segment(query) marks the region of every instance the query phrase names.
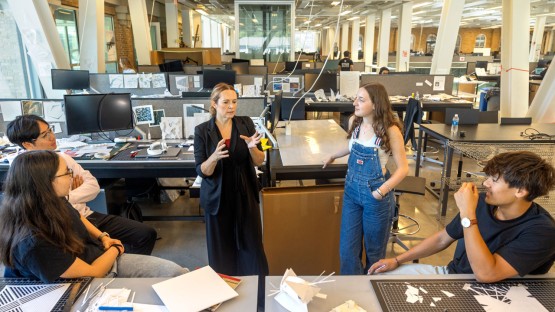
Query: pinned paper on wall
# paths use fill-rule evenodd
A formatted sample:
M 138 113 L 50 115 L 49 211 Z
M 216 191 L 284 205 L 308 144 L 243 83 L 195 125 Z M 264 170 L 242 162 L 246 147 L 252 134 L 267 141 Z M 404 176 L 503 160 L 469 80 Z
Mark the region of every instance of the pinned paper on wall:
M 182 139 L 182 117 L 162 117 L 161 119 L 160 126 L 162 134 L 162 140 L 169 139 Z
M 5 102 L 0 102 L 0 107 L 2 112 L 3 120 L 6 121 L 10 121 L 14 120 L 16 116 L 22 115 L 22 110 L 21 103 L 18 101 L 7 101 Z
M 147 73 L 147 74 L 144 73 L 139 76 L 139 87 L 142 88 L 149 88 L 151 87 L 152 75 L 151 73 Z
M 166 88 L 166 82 L 165 75 L 163 74 L 153 74 L 152 77 L 152 88 Z
M 136 118 L 136 123 L 137 125 L 154 123 L 154 119 L 153 106 L 151 105 L 143 105 L 141 106 L 136 106 L 132 108 L 134 114 Z
M 109 79 L 110 88 L 123 88 L 123 75 L 121 74 L 110 74 L 108 75 Z
M 138 74 L 125 74 L 127 75 L 123 75 L 124 79 L 124 87 L 127 88 L 137 88 L 138 86 Z
M 44 110 L 45 120 L 49 122 L 66 122 L 64 106 L 63 102 L 45 102 L 47 101 L 43 102 Z
M 195 126 L 201 123 L 210 119 L 210 114 L 204 111 L 204 104 L 183 104 L 184 128 L 184 133 L 186 138 L 190 136 L 194 135 L 194 130 Z
M 433 89 L 435 91 L 444 91 L 445 87 L 445 83 L 446 77 L 444 76 L 434 76 L 434 80 Z
M 154 118 L 154 122 L 149 124 L 149 127 L 158 127 L 160 126 L 161 118 L 164 117 L 165 117 L 165 110 L 163 109 L 159 109 L 157 110 L 153 110 Z
M 26 115 L 29 114 L 36 115 L 41 117 L 44 118 L 44 111 L 43 102 L 41 101 L 26 100 L 22 100 L 21 103 L 22 109 L 22 113 Z

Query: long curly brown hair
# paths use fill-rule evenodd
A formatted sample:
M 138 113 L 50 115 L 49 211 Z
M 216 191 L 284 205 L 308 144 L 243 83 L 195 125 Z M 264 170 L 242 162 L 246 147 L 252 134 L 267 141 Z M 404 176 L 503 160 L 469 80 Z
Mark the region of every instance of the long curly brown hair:
M 362 86 L 367 92 L 372 103 L 374 103 L 374 108 L 372 126 L 377 137 L 381 140 L 383 144 L 381 148 L 387 152 L 391 152 L 391 145 L 390 140 L 387 134 L 387 130 L 392 126 L 397 126 L 402 134 L 403 126 L 396 114 L 394 114 L 386 89 L 381 83 L 370 83 Z M 351 138 L 354 130 L 362 123 L 363 118 L 355 116 L 352 124 L 348 131 L 347 138 Z

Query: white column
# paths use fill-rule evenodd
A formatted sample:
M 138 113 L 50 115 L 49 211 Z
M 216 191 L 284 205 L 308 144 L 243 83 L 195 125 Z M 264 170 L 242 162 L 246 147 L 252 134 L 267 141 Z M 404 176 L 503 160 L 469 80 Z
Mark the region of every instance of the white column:
M 554 67 L 553 63 L 549 68 L 530 106 L 526 116 L 531 117 L 534 123 L 555 123 L 555 72 Z
M 372 14 L 366 17 L 365 36 L 364 45 L 365 43 L 364 51 L 365 71 L 370 72 L 372 67 L 373 61 L 374 46 L 375 28 L 375 16 L 376 15 Z
M 146 5 L 145 0 L 134 0 L 132 1 L 128 1 L 131 20 L 136 54 L 139 65 L 150 65 L 150 53 L 152 49 L 150 33 L 150 27 L 148 19 L 148 14 L 150 14 Z
M 79 0 L 79 28 L 80 50 L 80 69 L 84 69 L 88 70 L 92 73 L 105 73 L 105 52 L 106 46 L 104 24 L 104 3 L 101 1 L 97 1 Z
M 546 40 L 544 54 L 550 52 L 551 52 L 553 44 L 554 34 L 555 36 L 555 32 L 554 30 L 550 30 L 552 31 L 549 31 L 546 37 Z
M 68 57 L 64 50 L 58 33 L 47 1 L 17 0 L 8 0 L 9 5 L 14 19 L 21 34 L 22 41 L 25 45 L 32 62 L 37 71 L 38 76 L 44 90 L 47 98 L 59 99 L 63 97 L 65 90 L 52 90 L 51 79 L 51 68 L 70 69 Z
M 529 24 L 530 10 L 530 0 L 521 0 L 517 1 L 509 0 L 502 0 L 502 27 L 501 40 L 502 44 L 501 63 L 503 70 L 501 74 L 500 115 L 500 117 L 521 117 L 525 116 L 528 109 L 529 80 L 528 63 Z
M 453 58 L 460 23 L 465 1 L 463 0 L 444 0 L 437 37 L 431 65 L 430 74 L 436 74 L 445 75 L 449 74 Z
M 183 40 L 184 44 L 188 47 L 192 47 L 192 38 L 194 34 L 193 31 L 193 25 L 192 10 L 187 9 L 183 9 L 185 10 L 182 10 L 182 22 Z
M 411 30 L 412 24 L 412 2 L 408 2 L 401 5 L 400 9 L 399 24 L 399 39 L 397 44 L 396 65 L 396 71 L 409 71 L 410 51 Z
M 353 20 L 352 26 L 351 37 L 351 59 L 354 61 L 359 61 L 358 54 L 359 46 L 360 26 L 360 19 L 355 19 L 357 20 Z
M 174 4 L 173 0 L 166 0 L 165 7 L 166 27 L 167 47 L 179 47 L 179 40 L 178 19 L 178 14 L 179 14 L 177 6 Z
M 335 28 L 331 27 L 328 30 L 328 38 L 327 53 L 324 55 L 330 55 L 329 60 L 330 58 L 330 60 L 334 58 L 333 54 L 334 50 L 334 45 L 338 39 L 336 35 L 336 33 Z
M 341 43 L 339 51 L 340 56 L 338 57 L 341 58 L 342 58 L 343 54 L 343 52 L 349 50 L 348 44 L 349 34 L 349 24 L 350 23 L 346 22 L 342 24 L 341 33 Z
M 391 15 L 391 9 L 386 9 L 381 12 L 381 17 L 380 21 L 379 34 L 377 62 L 378 67 L 388 66 L 389 43 L 390 39 Z
M 544 31 L 545 26 L 546 16 L 541 16 L 536 18 L 535 26 L 533 31 L 532 40 L 530 46 L 529 58 L 529 62 L 537 62 L 539 59 L 542 43 Z

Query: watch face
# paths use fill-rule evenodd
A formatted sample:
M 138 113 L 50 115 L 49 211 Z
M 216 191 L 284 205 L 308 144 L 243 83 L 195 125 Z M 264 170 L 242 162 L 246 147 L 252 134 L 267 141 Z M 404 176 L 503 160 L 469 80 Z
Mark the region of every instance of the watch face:
M 464 227 L 469 227 L 470 225 L 470 220 L 468 218 L 465 218 L 461 219 L 461 225 Z

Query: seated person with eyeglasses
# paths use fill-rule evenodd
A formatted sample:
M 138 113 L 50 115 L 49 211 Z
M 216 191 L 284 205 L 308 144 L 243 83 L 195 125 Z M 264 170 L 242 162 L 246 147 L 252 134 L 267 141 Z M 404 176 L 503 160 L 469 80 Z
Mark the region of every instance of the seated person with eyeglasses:
M 76 210 L 103 233 L 97 237 L 99 241 L 113 237 L 122 241 L 128 253 L 151 255 L 157 236 L 156 230 L 152 227 L 142 223 L 115 215 L 107 215 L 91 210 L 86 204 L 97 196 L 100 190 L 97 180 L 88 170 L 84 170 L 70 155 L 59 153 L 73 173 L 72 185 L 68 196 L 68 200 Z M 28 151 L 39 150 L 53 150 L 57 148 L 56 138 L 52 127 L 41 117 L 34 115 L 23 115 L 17 117 L 8 124 L 6 132 L 9 140 Z
M 526 151 L 500 153 L 489 160 L 483 170 L 488 177 L 483 183 L 487 192 L 479 194 L 474 183 L 464 183 L 454 196 L 459 212 L 446 228 L 425 239 L 421 243 L 395 258 L 381 259 L 370 267 L 368 274 L 381 273 L 393 270 L 391 274 L 474 274 L 477 281 L 489 283 L 503 280 L 518 275 L 523 276 L 529 274 L 543 274 L 549 271 L 555 260 L 555 221 L 550 213 L 532 200 L 547 193 L 555 187 L 555 170 L 551 164 L 534 153 Z M 445 249 L 458 240 L 453 260 L 446 266 L 435 266 L 423 264 L 400 264 L 432 255 Z
M 101 277 L 172 277 L 184 274 L 189 271 L 170 261 L 151 256 L 127 254 L 122 241 L 104 236 L 100 243 L 96 238 L 102 236 L 101 231 L 76 211 L 66 199 L 69 195 L 73 176 L 73 172 L 63 157 L 52 151 L 38 150 L 19 154 L 8 171 L 4 185 L 4 193 L 0 208 L 0 261 L 6 265 L 5 276 L 38 279 L 44 282 L 51 282 L 57 278 Z

